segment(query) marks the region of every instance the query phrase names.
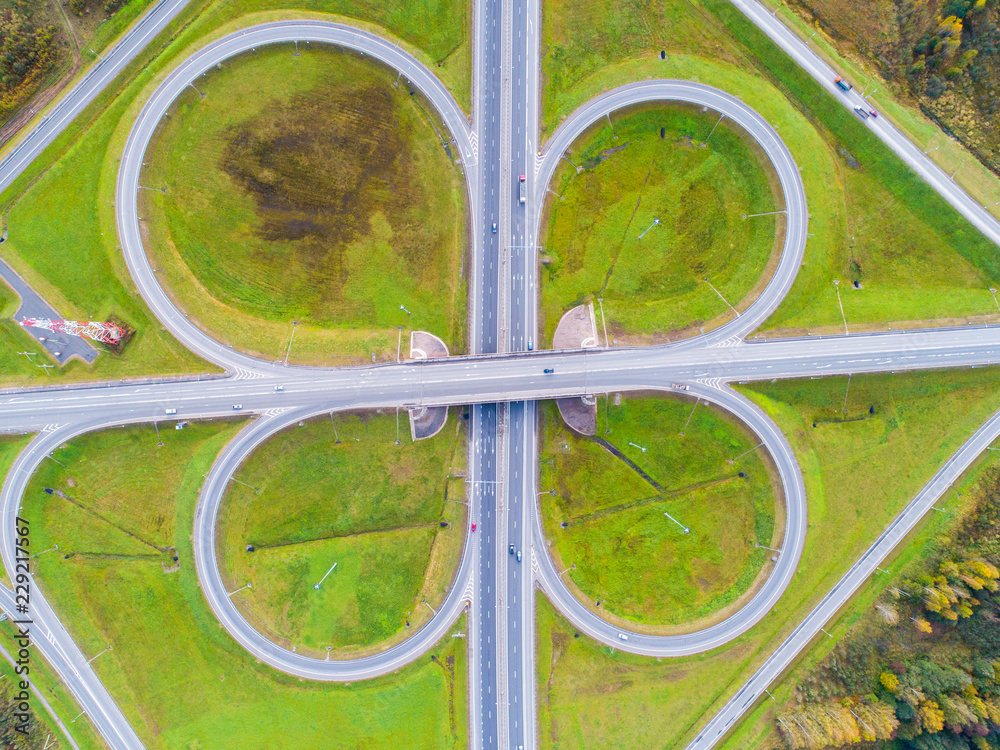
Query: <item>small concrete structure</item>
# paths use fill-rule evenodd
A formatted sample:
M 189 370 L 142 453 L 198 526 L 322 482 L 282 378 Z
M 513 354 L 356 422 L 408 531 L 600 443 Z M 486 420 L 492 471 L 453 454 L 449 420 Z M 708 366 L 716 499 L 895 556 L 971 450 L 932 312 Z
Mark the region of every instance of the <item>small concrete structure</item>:
M 409 417 L 411 438 L 415 441 L 432 437 L 441 431 L 446 424 L 448 412 L 448 406 L 436 406 L 430 407 L 420 406 L 409 409 Z
M 599 345 L 593 302 L 570 309 L 563 314 L 553 336 L 553 349 L 570 349 L 591 348 Z
M 409 359 L 426 359 L 448 357 L 449 353 L 447 346 L 442 339 L 435 335 L 428 332 L 420 331 L 411 331 L 411 338 Z
M 578 433 L 588 436 L 596 434 L 597 430 L 597 399 L 593 394 L 579 397 L 557 398 L 556 403 L 561 416 L 568 427 Z
M 447 421 L 448 407 L 442 406 L 429 407 L 419 406 L 408 410 L 410 426 L 411 438 L 415 441 L 432 437 L 442 430 Z M 441 358 L 449 356 L 449 351 L 447 346 L 441 338 L 428 332 L 420 331 L 412 331 L 411 336 L 409 359 L 413 360 L 422 359 Z
M 570 309 L 562 316 L 553 337 L 553 349 L 569 349 L 592 348 L 599 345 L 593 302 Z M 556 398 L 556 404 L 562 418 L 569 428 L 583 435 L 595 435 L 597 427 L 597 402 L 595 396 Z

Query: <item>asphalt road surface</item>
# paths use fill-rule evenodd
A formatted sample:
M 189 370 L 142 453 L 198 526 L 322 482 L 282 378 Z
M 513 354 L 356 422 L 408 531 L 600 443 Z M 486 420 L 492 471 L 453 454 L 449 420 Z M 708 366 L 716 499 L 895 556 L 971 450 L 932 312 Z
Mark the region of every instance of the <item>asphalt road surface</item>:
M 233 403 L 264 416 L 244 431 L 216 462 L 203 491 L 196 523 L 199 573 L 208 592 L 213 590 L 214 528 L 212 508 L 243 455 L 286 421 L 339 408 L 473 403 L 473 460 L 470 464 L 470 520 L 482 524 L 468 539 L 456 583 L 439 615 L 401 646 L 374 657 L 323 667 L 260 641 L 232 607 L 225 589 L 209 595 L 214 612 L 244 646 L 281 669 L 319 679 L 355 679 L 393 669 L 419 655 L 445 631 L 467 602 L 473 602 L 472 669 L 473 744 L 498 745 L 502 738 L 533 747 L 533 684 L 531 599 L 532 574 L 573 622 L 598 639 L 629 651 L 661 655 L 694 652 L 722 644 L 750 627 L 780 595 L 800 552 L 806 511 L 800 476 L 787 442 L 769 419 L 725 386 L 731 381 L 978 365 L 1000 362 L 1000 329 L 946 330 L 749 343 L 742 340 L 780 301 L 800 263 L 808 215 L 794 163 L 768 124 L 726 94 L 694 84 L 662 80 L 623 87 L 585 106 L 564 123 L 532 170 L 537 100 L 537 3 L 514 9 L 506 20 L 502 3 L 482 0 L 475 11 L 477 32 L 474 131 L 438 80 L 398 47 L 348 27 L 314 22 L 285 22 L 259 27 L 222 38 L 177 67 L 145 106 L 129 138 L 119 178 L 119 227 L 127 261 L 143 296 L 166 327 L 199 354 L 225 366 L 236 376 L 220 380 L 17 391 L 0 395 L 0 430 L 45 430 L 24 451 L 5 480 L 0 505 L 8 524 L 17 512 L 28 477 L 49 450 L 81 432 L 110 425 L 161 419 L 166 408 L 177 408 L 177 419 L 233 414 Z M 179 91 L 212 65 L 256 45 L 292 40 L 326 42 L 357 48 L 402 71 L 442 113 L 465 164 L 473 218 L 473 351 L 486 355 L 507 349 L 515 353 L 345 370 L 290 368 L 254 360 L 216 343 L 188 323 L 160 289 L 142 251 L 134 209 L 142 154 L 155 126 Z M 588 123 L 631 102 L 689 96 L 706 97 L 702 104 L 737 120 L 757 139 L 775 162 L 787 206 L 789 229 L 781 262 L 765 292 L 733 321 L 705 336 L 668 346 L 608 351 L 523 352 L 536 327 L 535 248 L 543 191 L 562 152 Z M 627 642 L 570 596 L 546 554 L 535 499 L 534 399 L 670 387 L 673 383 L 689 383 L 690 393 L 725 407 L 756 429 L 779 467 L 790 508 L 786 539 L 769 583 L 740 611 L 715 628 L 668 639 L 632 634 Z M 697 738 L 696 747 L 710 747 L 759 696 L 764 685 L 794 657 L 878 561 L 907 533 L 948 483 L 1000 430 L 998 416 L 971 439 L 804 623 Z M 36 588 L 31 613 L 43 637 L 40 645 L 113 747 L 142 746 Z M 930 170 L 924 177 L 996 240 L 998 224 Z M 517 174 L 531 175 L 528 201 L 522 208 L 515 198 Z M 4 564 L 13 569 L 12 537 L 0 541 Z M 501 541 L 521 545 L 522 563 L 512 562 Z M 875 128 L 868 125 L 892 145 L 897 132 Z M 907 155 L 921 174 L 928 160 Z M 493 235 L 493 220 L 504 227 Z

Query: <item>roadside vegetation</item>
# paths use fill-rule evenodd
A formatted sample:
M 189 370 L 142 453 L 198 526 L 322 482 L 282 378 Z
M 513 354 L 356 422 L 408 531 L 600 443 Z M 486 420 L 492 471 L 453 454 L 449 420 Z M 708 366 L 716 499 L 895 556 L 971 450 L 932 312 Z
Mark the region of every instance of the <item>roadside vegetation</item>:
M 576 639 L 571 626 L 559 623 L 565 636 L 549 636 L 539 616 L 539 734 L 547 747 L 578 748 L 615 744 L 623 748 L 644 748 L 656 744 L 679 747 L 694 738 L 699 730 L 843 574 L 947 459 L 1000 405 L 993 368 L 970 370 L 853 377 L 845 413 L 846 378 L 778 382 L 741 387 L 773 417 L 790 441 L 803 472 L 809 505 L 809 527 L 799 571 L 777 607 L 753 630 L 710 654 L 660 661 L 610 651 L 582 636 Z M 958 498 L 949 495 L 941 507 L 951 512 Z M 556 648 L 561 637 L 565 650 Z
M 764 327 L 764 332 L 782 334 L 844 330 L 834 279 L 838 281 L 849 330 L 909 324 L 959 323 L 994 319 L 998 311 L 988 288 L 1000 286 L 1000 265 L 995 248 L 876 139 L 852 112 L 824 91 L 725 0 L 661 0 L 650 6 L 606 1 L 585 4 L 547 3 L 543 29 L 543 122 L 550 133 L 567 114 L 598 93 L 629 82 L 651 78 L 684 78 L 715 86 L 740 97 L 776 127 L 801 169 L 811 216 L 805 262 L 787 298 Z
M 102 355 L 90 369 L 75 362 L 46 372 L 16 352 L 32 349 L 33 340 L 13 323 L 0 324 L 0 375 L 6 384 L 55 382 L 56 377 L 66 380 L 107 379 L 144 375 L 191 373 L 210 369 L 162 331 L 139 299 L 119 251 L 113 203 L 118 163 L 132 120 L 169 68 L 212 40 L 249 24 L 303 16 L 305 11 L 283 10 L 271 3 L 193 0 L 163 36 L 152 43 L 100 97 L 0 196 L 0 206 L 6 218 L 9 235 L 2 256 L 66 318 L 117 316 L 138 331 L 120 358 Z M 468 3 L 452 0 L 432 0 L 389 7 L 336 0 L 318 0 L 309 4 L 308 15 L 342 21 L 353 13 L 354 23 L 397 40 L 443 78 L 463 106 L 468 107 L 471 49 L 467 25 Z M 11 313 L 17 307 L 12 294 L 5 288 L 0 296 Z
M 448 637 L 425 658 L 389 677 L 347 685 L 304 682 L 260 664 L 219 627 L 198 586 L 190 540 L 197 495 L 214 458 L 242 423 L 193 422 L 181 431 L 161 427 L 161 448 L 151 425 L 110 430 L 79 437 L 60 448 L 31 480 L 21 512 L 32 524 L 32 545 L 42 550 L 59 544 L 59 550 L 36 557 L 36 581 L 87 658 L 102 654 L 91 664 L 147 747 L 338 748 L 373 747 L 461 748 L 466 741 L 466 642 Z
M 425 622 L 445 597 L 458 564 L 464 539 L 465 497 L 464 471 L 468 440 L 459 414 L 436 437 L 414 443 L 405 433 L 397 446 L 393 414 L 347 413 L 313 420 L 281 432 L 259 447 L 240 468 L 220 509 L 217 551 L 223 576 L 230 591 L 252 582 L 252 586 L 232 598 L 247 619 L 279 644 L 325 657 L 330 646 L 342 659 L 381 648 L 401 640 Z M 407 430 L 406 413 L 402 413 L 402 430 Z
M 774 215 L 744 220 L 742 215 L 774 212 L 777 206 L 768 179 L 770 169 L 741 130 L 695 108 L 654 105 L 618 114 L 581 136 L 569 151 L 573 165 L 564 160 L 553 178 L 552 189 L 559 196 L 551 199 L 542 235 L 545 239 L 541 290 L 544 332 L 549 341 L 562 314 L 571 307 L 601 298 L 610 344 L 654 343 L 678 336 L 679 330 L 712 327 L 733 317 L 726 300 L 742 311 L 750 302 L 771 255 L 781 252 Z
M 566 428 L 553 402 L 546 402 L 541 411 L 540 484 L 550 492 L 540 496 L 544 528 L 555 562 L 585 604 L 595 611 L 647 626 L 648 632 L 675 632 L 717 614 L 752 588 L 771 556 L 756 545 L 775 546 L 775 496 L 767 466 L 754 448 L 758 441 L 750 431 L 710 406 L 664 396 L 628 394 L 612 397 L 613 405 L 600 402 L 598 435 L 586 438 Z
M 200 95 L 191 89 L 181 97 L 148 150 L 143 180 L 148 186 L 167 186 L 166 192 L 143 190 L 140 212 L 147 227 L 147 249 L 174 299 L 203 328 L 228 344 L 271 360 L 285 355 L 293 321 L 301 323 L 288 359 L 306 364 L 345 364 L 396 359 L 397 325 L 431 331 L 444 339 L 452 352 L 462 352 L 465 342 L 465 297 L 461 274 L 465 252 L 464 180 L 442 145 L 443 128 L 430 105 L 404 85 L 394 87 L 392 71 L 372 61 L 319 45 L 304 47 L 297 57 L 284 48 L 267 48 L 228 62 L 222 69 L 198 80 Z
M 774 691 L 777 701 L 762 704 L 728 741 L 731 748 L 847 746 L 892 734 L 899 748 L 984 748 L 996 746 L 1000 711 L 1000 632 L 997 628 L 997 563 L 1000 557 L 995 529 L 1000 508 L 1000 470 L 989 452 L 957 487 L 958 491 L 918 535 L 885 576 L 881 576 L 829 627 L 833 638 L 821 640 Z
M 0 5 L 0 121 L 0 143 L 8 140 L 34 116 L 27 104 L 37 112 L 57 95 L 86 62 L 96 59 L 94 50 L 100 51 L 150 4 L 152 0 L 71 0 L 65 5 L 44 0 L 5 0 Z
M 953 136 L 996 173 L 1000 173 L 1000 3 L 983 0 L 958 0 L 932 5 L 912 0 L 879 0 L 868 5 L 864 14 L 852 3 L 841 0 L 800 0 L 791 5 L 807 23 L 824 32 L 837 50 L 875 68 L 896 97 L 911 107 L 918 108 L 938 123 L 944 132 Z

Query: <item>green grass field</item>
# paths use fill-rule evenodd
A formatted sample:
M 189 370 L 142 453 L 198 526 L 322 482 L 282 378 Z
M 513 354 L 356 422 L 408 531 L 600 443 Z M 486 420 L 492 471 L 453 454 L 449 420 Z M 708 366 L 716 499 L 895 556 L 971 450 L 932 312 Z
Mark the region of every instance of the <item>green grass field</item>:
M 198 82 L 205 99 L 191 89 L 182 96 L 148 152 L 143 184 L 167 187 L 167 193 L 143 191 L 141 213 L 148 229 L 148 251 L 172 295 L 200 326 L 235 347 L 269 359 L 284 357 L 293 321 L 301 321 L 289 359 L 306 364 L 340 364 L 395 359 L 398 324 L 439 334 L 456 353 L 465 346 L 465 291 L 461 276 L 465 247 L 464 180 L 445 152 L 438 134 L 444 130 L 428 103 L 393 84 L 394 72 L 370 61 L 318 45 L 295 57 L 283 46 L 245 55 Z
M 194 568 L 190 537 L 197 494 L 216 455 L 242 424 L 234 422 L 207 422 L 161 431 L 164 447 L 156 448 L 156 435 L 150 426 L 111 430 L 80 437 L 53 453 L 64 465 L 46 461 L 30 484 L 21 513 L 31 521 L 34 545 L 44 549 L 58 542 L 60 552 L 37 557 L 37 581 L 85 655 L 94 656 L 111 644 L 114 648 L 93 662 L 95 670 L 148 748 L 254 748 L 375 747 L 457 748 L 466 746 L 465 641 L 449 638 L 416 663 L 389 677 L 347 685 L 303 682 L 259 664 L 223 631 L 203 600 Z M 66 496 L 44 494 L 42 487 L 50 487 Z
M 656 106 L 616 115 L 611 122 L 603 120 L 574 144 L 569 158 L 582 172 L 563 160 L 554 178 L 547 219 L 542 231 L 545 241 L 541 291 L 545 336 L 550 339 L 563 312 L 572 307 L 601 297 L 609 335 L 618 345 L 661 341 L 677 330 L 728 320 L 733 315 L 720 294 L 740 310 L 746 307 L 775 247 L 775 216 L 765 216 L 743 221 L 742 214 L 766 213 L 776 209 L 766 170 L 745 136 L 716 117 L 693 108 Z
M 75 362 L 47 374 L 16 352 L 31 349 L 33 340 L 9 322 L 0 324 L 0 380 L 8 384 L 40 383 L 59 376 L 65 380 L 109 379 L 142 375 L 201 372 L 209 368 L 160 330 L 139 298 L 119 252 L 113 203 L 118 161 L 134 116 L 170 68 L 215 38 L 253 23 L 306 16 L 345 21 L 349 15 L 360 26 L 393 37 L 441 76 L 463 106 L 469 107 L 471 52 L 468 3 L 461 0 L 428 0 L 389 7 L 364 0 L 309 0 L 305 10 L 289 10 L 262 0 L 195 0 L 182 11 L 170 30 L 147 47 L 127 68 L 121 79 L 108 87 L 0 197 L 10 234 L 2 255 L 66 317 L 101 317 L 114 313 L 140 330 L 121 358 L 102 356 L 90 369 Z M 5 313 L 13 311 L 11 294 L 5 287 L 0 295 Z
M 232 597 L 249 621 L 282 645 L 325 657 L 328 645 L 345 657 L 397 642 L 425 622 L 446 594 L 458 563 L 463 540 L 465 505 L 444 498 L 464 499 L 464 482 L 448 478 L 466 465 L 466 436 L 461 419 L 455 419 L 436 437 L 413 443 L 405 433 L 400 446 L 395 445 L 395 415 L 367 413 L 337 415 L 336 431 L 328 416 L 286 430 L 259 447 L 238 471 L 237 478 L 261 492 L 233 482 L 219 514 L 218 555 L 226 584 L 231 591 L 249 582 L 254 585 Z M 337 566 L 318 591 L 313 588 L 336 562 Z M 402 430 L 409 429 L 403 412 Z M 245 551 L 250 543 L 256 552 Z
M 750 589 L 770 555 L 754 545 L 774 546 L 775 499 L 767 467 L 753 448 L 758 442 L 750 432 L 712 408 L 666 397 L 624 396 L 620 405 L 599 404 L 599 428 L 608 412 L 611 431 L 588 439 L 566 429 L 552 401 L 542 407 L 540 486 L 556 490 L 540 497 L 546 536 L 559 569 L 575 566 L 566 573 L 588 606 L 599 611 L 652 627 L 651 632 L 669 632 L 717 613 Z M 614 455 L 603 440 L 622 455 Z M 679 524 L 691 528 L 686 535 Z
M 834 280 L 839 280 L 846 317 L 851 330 L 920 321 L 965 322 L 998 313 L 988 289 L 1000 280 L 1000 253 L 869 133 L 857 118 L 817 86 L 725 0 L 659 0 L 654 4 L 598 2 L 547 4 L 543 27 L 544 122 L 549 133 L 570 112 L 600 92 L 632 81 L 653 78 L 690 78 L 735 94 L 775 126 L 801 168 L 811 217 L 805 262 L 786 300 L 765 325 L 764 331 L 786 333 L 843 329 Z
M 711 654 L 660 662 L 622 654 L 570 635 L 548 637 L 540 614 L 538 659 L 539 733 L 543 746 L 564 748 L 678 746 L 687 742 L 781 641 L 943 463 L 1000 405 L 995 387 L 996 369 L 853 377 L 846 412 L 842 412 L 847 378 L 835 378 L 760 384 L 741 388 L 770 414 L 787 435 L 803 472 L 809 505 L 809 529 L 798 574 L 775 610 L 750 632 Z M 575 658 L 557 658 L 564 651 Z

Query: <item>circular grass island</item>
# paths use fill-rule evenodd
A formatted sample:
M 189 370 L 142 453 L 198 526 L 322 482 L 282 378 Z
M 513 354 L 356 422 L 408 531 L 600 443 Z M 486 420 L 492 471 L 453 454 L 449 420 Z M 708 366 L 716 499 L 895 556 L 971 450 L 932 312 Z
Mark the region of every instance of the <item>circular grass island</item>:
M 226 587 L 236 607 L 252 626 L 277 644 L 313 656 L 351 659 L 386 649 L 423 625 L 445 598 L 460 560 L 465 528 L 465 480 L 455 478 L 465 467 L 467 438 L 461 419 L 431 439 L 413 442 L 406 433 L 405 414 L 401 416 L 401 445 L 396 445 L 396 414 L 367 412 L 339 414 L 311 420 L 277 434 L 258 447 L 240 467 L 219 510 L 216 554 Z
M 195 82 L 173 104 L 146 153 L 140 198 L 144 244 L 164 287 L 177 306 L 215 339 L 258 357 L 314 365 L 338 365 L 395 359 L 399 326 L 440 335 L 454 353 L 465 347 L 466 291 L 461 278 L 466 242 L 464 177 L 445 143 L 451 139 L 432 106 L 393 71 L 374 61 L 323 44 L 301 45 L 298 57 L 291 45 L 268 46 L 229 60 Z
M 764 581 L 772 566 L 772 553 L 756 545 L 779 548 L 784 518 L 778 480 L 755 435 L 729 414 L 693 399 L 654 394 L 614 394 L 598 403 L 598 433 L 590 438 L 571 431 L 564 425 L 553 402 L 544 403 L 541 412 L 540 470 L 541 510 L 549 551 L 573 591 L 587 607 L 609 620 L 653 634 L 675 634 L 703 628 L 735 611 Z
M 688 105 L 655 103 L 624 109 L 598 121 L 576 140 L 554 175 L 543 218 L 540 284 L 542 327 L 549 342 L 562 315 L 579 304 L 594 303 L 600 332 L 602 308 L 610 345 L 640 345 L 666 342 L 714 328 L 734 317 L 733 308 L 743 312 L 762 291 L 779 260 L 784 239 L 784 216 L 769 213 L 783 208 L 779 183 L 767 157 L 744 130 L 716 113 Z

